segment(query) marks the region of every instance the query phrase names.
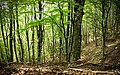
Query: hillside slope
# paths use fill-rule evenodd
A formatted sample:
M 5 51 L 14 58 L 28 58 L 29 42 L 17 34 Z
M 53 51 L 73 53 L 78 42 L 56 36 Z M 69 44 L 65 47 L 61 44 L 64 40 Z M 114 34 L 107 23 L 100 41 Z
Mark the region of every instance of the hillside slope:
M 83 47 L 82 54 L 82 58 L 81 56 L 82 60 L 86 60 L 88 62 L 98 64 L 103 64 L 107 66 L 106 69 L 119 69 L 120 71 L 120 35 L 118 35 L 114 38 L 108 39 L 106 43 L 106 48 L 104 54 L 105 52 L 105 56 L 103 58 L 103 53 L 101 44 L 101 40 L 97 40 L 100 42 L 98 44 L 100 45 L 96 47 L 95 44 L 95 42 L 90 43 L 89 45 L 84 48 Z

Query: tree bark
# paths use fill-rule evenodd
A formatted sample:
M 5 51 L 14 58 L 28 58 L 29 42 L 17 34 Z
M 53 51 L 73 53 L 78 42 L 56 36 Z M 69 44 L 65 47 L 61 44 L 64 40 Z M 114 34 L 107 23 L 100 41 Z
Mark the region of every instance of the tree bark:
M 52 24 L 52 37 L 53 35 L 52 42 L 52 48 L 51 53 L 52 51 L 52 58 L 53 56 L 52 60 L 54 63 L 54 54 L 55 44 L 55 40 L 54 36 L 55 38 L 54 33 L 54 26 Z
M 73 42 L 74 35 L 73 37 L 74 31 L 73 33 L 74 25 L 74 19 L 73 14 L 74 16 L 73 11 L 73 6 L 71 5 L 70 4 L 70 8 L 72 11 L 70 14 L 71 14 L 70 17 L 71 18 L 70 21 L 71 25 L 70 23 L 70 32 L 69 36 L 70 34 L 69 44 L 69 48 L 70 48 L 68 57 L 69 59 L 69 63 L 71 60 L 71 59 L 73 48 L 73 44 L 74 40 Z M 73 0 L 69 0 L 71 1 Z
M 16 36 L 15 31 L 15 26 L 16 28 L 15 21 L 15 15 L 13 15 L 14 17 L 13 16 L 14 20 L 13 19 L 14 27 L 14 49 L 16 60 L 18 63 L 18 59 L 16 47 L 16 39 L 15 34 Z
M 111 2 L 109 7 L 107 7 L 107 1 L 103 0 L 102 1 L 102 44 L 103 54 L 103 58 L 105 55 L 104 51 L 105 53 L 106 41 L 107 37 L 106 39 L 107 27 L 107 21 L 109 12 L 111 7 L 111 6 Z
M 7 49 L 6 41 L 4 40 L 6 40 L 5 37 L 4 33 L 4 29 L 2 21 L 3 18 L 2 17 L 1 10 L 0 12 L 0 16 L 1 20 L 0 18 L 1 26 L 1 30 L 2 36 L 4 43 L 5 49 L 7 60 L 9 59 Z M 2 59 L 4 59 L 2 51 L 1 53 Z M 3 8 L 1 6 L 0 4 L 0 8 Z
M 13 16 L 13 6 L 10 6 L 10 35 L 9 39 L 10 41 L 9 40 L 10 46 L 10 61 L 13 62 L 13 51 L 12 40 L 13 40 L 12 33 L 12 29 L 13 25 L 12 27 L 13 23 L 13 18 L 12 20 Z
M 39 25 L 38 28 L 37 33 L 38 33 L 37 37 L 38 35 L 38 62 L 40 62 L 41 58 L 42 45 L 42 41 L 43 35 L 42 37 L 43 33 L 42 25 Z M 42 5 L 40 1 L 38 2 L 39 6 L 39 10 L 41 13 L 42 9 Z M 39 17 L 40 20 L 42 16 L 42 15 L 40 12 Z
M 19 34 L 17 34 L 20 44 L 21 49 L 21 53 L 20 54 L 22 55 L 21 58 L 22 56 L 21 60 L 23 63 L 24 59 L 24 50 L 22 40 L 20 35 L 19 28 L 18 15 L 18 8 L 16 3 L 16 17 L 17 29 L 18 30 L 17 33 Z
M 29 63 L 31 60 L 31 56 L 30 58 L 31 53 L 30 55 L 30 51 L 29 38 L 29 30 L 26 30 L 26 34 L 27 44 L 28 53 L 28 57 Z M 27 18 L 26 12 L 25 15 L 25 26 L 28 20 L 29 22 L 29 18 Z M 27 15 L 29 16 L 29 14 Z M 26 9 L 25 8 L 25 10 L 26 10 Z
M 68 4 L 68 12 L 69 10 L 68 16 L 68 20 L 69 24 L 68 22 L 67 27 L 66 40 L 66 61 L 69 62 L 70 62 L 69 55 L 69 34 L 70 24 L 69 20 L 70 22 L 70 1 Z
M 82 18 L 84 14 L 83 9 L 85 0 L 75 0 L 75 4 L 76 3 L 74 7 L 74 13 L 75 11 L 74 17 L 75 17 L 74 21 L 75 25 L 74 23 L 74 30 L 73 28 L 74 34 L 74 52 L 73 56 L 75 61 L 79 59 L 80 59 L 81 49 L 81 40 L 82 42 L 81 30 Z

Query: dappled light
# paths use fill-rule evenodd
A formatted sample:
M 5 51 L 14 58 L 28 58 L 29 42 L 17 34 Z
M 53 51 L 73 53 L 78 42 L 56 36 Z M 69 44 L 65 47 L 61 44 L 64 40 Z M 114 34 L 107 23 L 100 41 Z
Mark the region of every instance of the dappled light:
M 120 0 L 0 0 L 0 75 L 120 75 L 120 20 Z

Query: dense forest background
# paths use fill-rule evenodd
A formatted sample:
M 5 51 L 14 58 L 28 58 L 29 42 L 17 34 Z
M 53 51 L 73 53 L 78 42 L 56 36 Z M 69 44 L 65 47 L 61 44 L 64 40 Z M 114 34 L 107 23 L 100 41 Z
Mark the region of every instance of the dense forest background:
M 55 0 L 47 1 L 37 1 L 33 0 L 25 1 L 11 1 L 7 0 L 5 1 L 1 1 L 0 4 L 1 30 L 0 44 L 1 52 L 1 56 L 0 60 L 8 62 L 9 61 L 35 61 L 37 60 L 41 62 L 52 61 L 61 61 L 61 60 L 65 61 L 76 60 L 80 59 L 81 53 L 83 48 L 91 42 L 94 41 L 97 48 L 97 46 L 99 46 L 99 40 L 102 40 L 102 44 L 100 44 L 102 47 L 101 54 L 103 51 L 103 57 L 105 53 L 106 41 L 112 38 L 114 39 L 119 31 L 119 1 L 116 0 L 114 1 L 95 0 L 91 1 L 92 0 L 80 1 L 76 0 L 76 1 L 69 0 L 53 1 Z
M 98 63 L 112 63 L 112 65 L 119 64 L 120 60 L 120 29 L 120 1 L 118 0 L 0 0 L 0 34 L 0 62 L 30 62 L 34 64 L 38 63 L 55 62 L 72 62 L 76 61 Z M 117 61 L 112 61 L 115 60 Z

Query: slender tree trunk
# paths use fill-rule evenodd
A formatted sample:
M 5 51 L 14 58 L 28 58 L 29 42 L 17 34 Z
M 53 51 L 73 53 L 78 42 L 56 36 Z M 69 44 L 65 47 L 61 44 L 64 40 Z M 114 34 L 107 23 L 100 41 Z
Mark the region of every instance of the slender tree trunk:
M 85 45 L 89 44 L 88 43 L 88 36 L 87 38 L 88 34 L 87 28 L 88 30 L 86 23 L 85 25 L 85 38 L 86 36 L 85 41 Z
M 29 32 L 30 31 L 26 30 L 26 34 L 27 42 L 28 54 L 29 59 L 28 57 L 29 61 L 31 61 L 30 55 L 30 51 L 29 40 Z
M 96 10 L 95 8 L 95 12 L 94 23 L 94 29 L 95 41 L 95 46 L 98 46 L 97 39 L 97 25 L 96 16 L 97 18 L 96 14 Z M 96 7 L 96 6 L 95 5 L 95 7 Z
M 1 15 L 1 11 L 0 11 L 0 17 L 1 19 L 0 19 L 0 23 L 1 23 L 1 30 L 3 31 L 1 33 L 2 33 L 3 41 L 4 41 L 4 45 L 6 49 L 6 44 L 5 44 L 4 30 L 3 30 L 3 24 L 2 24 L 2 15 Z M 0 51 L 0 56 L 1 56 L 2 60 L 0 60 L 0 62 L 4 61 L 4 55 L 3 55 L 3 52 L 1 46 L 0 46 L 0 49 L 1 49 Z M 5 49 L 6 50 L 6 56 L 7 56 L 7 50 Z M 0 8 L 2 8 L 0 4 Z M 9 59 L 7 58 L 7 59 Z M 1 9 L 0 9 L 1 10 Z
M 17 34 L 20 44 L 21 50 L 22 50 L 20 54 L 22 55 L 21 58 L 22 56 L 21 60 L 23 63 L 24 59 L 24 50 L 22 40 L 20 35 L 19 28 L 18 15 L 18 8 L 16 3 L 16 17 L 17 29 L 17 31 L 18 29 Z
M 98 46 L 97 39 L 97 22 L 95 25 L 95 46 Z
M 27 43 L 28 55 L 29 63 L 31 60 L 30 56 L 30 52 L 29 39 L 29 30 L 26 30 L 26 35 Z M 27 20 L 25 15 L 25 26 L 26 24 L 26 20 Z
M 62 58 L 62 38 L 60 36 L 59 41 L 60 45 L 59 48 L 60 46 L 59 51 L 60 49 L 59 56 L 59 62 L 61 62 Z
M 30 54 L 31 56 L 30 52 L 29 39 L 29 30 L 26 30 L 26 34 L 27 44 L 28 53 L 28 57 L 29 63 L 31 60 Z M 26 14 L 25 12 L 25 26 L 28 20 L 29 22 L 29 17 L 28 19 Z M 26 9 L 25 8 L 25 10 L 26 10 Z M 28 14 L 28 16 L 29 16 L 29 15 Z
M 42 39 L 43 35 L 42 37 L 43 34 L 42 25 L 39 25 L 38 28 L 37 32 L 38 34 L 38 62 L 40 62 L 41 58 L 42 45 Z M 39 11 L 42 11 L 42 5 L 40 1 L 38 2 L 39 6 Z M 42 16 L 42 15 L 40 12 L 39 17 L 40 20 Z
M 34 27 L 32 27 L 32 56 L 33 64 L 35 62 L 35 58 L 34 45 Z
M 61 34 L 59 40 L 60 45 L 59 52 L 60 50 L 59 55 L 59 62 L 61 62 L 62 58 L 61 60 L 62 56 L 62 46 L 63 42 L 61 41 L 63 41 L 62 36 L 62 30 L 63 28 L 64 40 L 65 38 L 65 43 L 67 43 L 66 35 L 65 32 L 64 19 L 63 15 L 64 15 L 62 10 L 60 6 L 60 2 L 58 5 L 58 6 L 60 14 L 60 26 L 59 30 L 60 30 L 59 34 Z M 67 44 L 66 47 L 66 59 L 68 62 L 68 53 Z
M 4 42 L 4 46 L 5 46 L 5 52 L 6 52 L 7 61 L 10 58 L 8 57 L 7 46 L 6 46 L 5 35 L 4 35 L 4 28 L 3 29 L 2 16 L 1 13 L 0 13 L 0 17 L 1 19 L 0 19 L 0 22 L 1 22 L 1 33 L 2 33 L 2 37 Z M 1 56 L 3 56 L 3 53 L 1 52 Z M 3 57 L 2 58 L 3 59 Z M 0 6 L 1 7 L 1 6 Z M 0 12 L 1 12 L 1 11 Z
M 32 28 L 32 59 L 34 64 L 35 60 L 35 55 L 34 42 L 35 40 L 34 39 L 35 31 L 33 26 Z M 36 17 L 36 10 L 34 5 L 34 13 L 35 11 L 34 16 L 34 20 L 38 19 Z M 34 4 L 35 6 L 35 3 Z M 31 17 L 32 19 L 32 16 Z
M 73 48 L 73 37 L 74 31 L 73 33 L 74 26 L 73 28 L 74 24 L 73 13 L 73 8 L 71 4 L 70 7 L 70 8 L 72 11 L 70 14 L 71 14 L 70 17 L 71 18 L 70 21 L 71 25 L 70 23 L 70 33 L 69 46 L 70 50 L 69 51 L 69 57 L 68 55 L 69 59 L 69 63 L 71 59 L 71 56 Z M 71 1 L 73 0 L 69 0 Z
M 45 40 L 45 30 L 43 25 L 43 37 L 44 35 L 43 41 L 44 39 L 43 44 L 43 60 L 45 64 L 46 61 L 45 56 L 46 58 L 45 53 L 46 53 L 45 50 L 46 47 L 44 46 Z
M 54 36 L 55 38 L 54 33 L 54 26 L 52 24 L 52 37 L 53 35 L 52 42 L 52 48 L 51 53 L 52 51 L 52 58 L 53 56 L 52 60 L 54 63 L 54 54 L 55 44 L 55 40 Z
M 52 42 L 53 40 L 52 49 L 52 54 L 53 58 L 52 60 L 54 63 L 54 50 L 55 48 L 54 49 L 55 45 L 54 33 L 54 28 L 52 24 L 52 34 L 53 38 Z
M 34 40 L 35 42 L 34 37 L 35 30 L 34 32 L 34 27 L 31 28 L 32 32 L 32 60 L 34 65 L 35 59 L 35 54 L 34 45 Z M 31 15 L 31 21 L 32 19 L 33 15 L 32 17 Z
M 43 61 L 45 62 L 46 61 L 45 56 L 46 58 L 45 53 L 46 53 L 45 50 L 46 47 L 44 46 L 45 40 L 45 28 L 43 24 L 42 29 L 43 27 L 42 34 L 42 42 L 43 46 L 42 44 L 43 48 Z M 43 13 L 45 13 L 44 6 L 43 4 L 43 9 L 43 11 L 42 9 Z M 43 2 L 44 4 L 45 0 L 43 0 Z M 45 22 L 45 21 L 44 20 L 44 22 Z
M 69 57 L 68 55 L 69 59 L 69 63 L 71 59 L 71 55 L 73 50 L 73 24 L 71 24 L 70 32 L 70 36 L 69 45 L 70 48 L 69 53 Z
M 70 62 L 69 55 L 69 50 L 68 52 L 69 48 L 69 34 L 70 22 L 69 23 L 68 25 L 67 23 L 67 28 L 66 41 L 66 61 L 69 62 Z M 68 17 L 68 21 L 70 21 L 70 2 L 68 4 L 68 12 L 69 10 Z
M 15 34 L 16 36 L 15 31 L 15 26 L 16 28 L 15 21 L 15 16 L 13 14 L 14 18 L 13 16 L 14 20 L 13 19 L 14 26 L 14 50 L 16 58 L 17 63 L 18 61 L 18 59 L 16 47 L 16 39 Z
M 104 26 L 105 14 L 105 8 L 104 4 L 105 6 L 105 2 L 106 1 L 102 0 L 102 44 L 103 54 L 104 57 L 105 53 L 104 55 L 105 45 L 105 30 L 104 32 L 105 28 Z
M 104 51 L 105 53 L 106 41 L 107 37 L 106 39 L 107 27 L 107 21 L 109 12 L 111 7 L 111 6 L 111 2 L 109 7 L 107 7 L 107 1 L 103 0 L 102 1 L 102 44 L 103 54 L 103 58 L 105 55 Z
M 13 16 L 13 6 L 10 6 L 10 38 L 9 36 L 10 43 L 9 41 L 10 45 L 10 61 L 13 62 L 13 51 L 12 40 L 13 40 L 12 33 L 12 29 L 13 25 L 12 27 L 13 23 L 13 18 L 12 20 Z
M 6 36 L 5 40 L 6 38 L 6 45 L 7 51 L 6 49 L 7 54 L 6 52 L 7 56 L 8 61 L 10 57 L 10 55 L 9 51 L 10 53 L 9 49 L 10 50 L 8 46 L 9 46 L 9 42 L 8 35 L 8 31 L 7 27 L 10 25 L 8 24 L 7 23 L 5 29 L 6 33 L 5 31 Z
M 98 25 L 97 20 L 96 16 L 97 18 L 97 13 L 96 4 L 94 4 L 95 9 L 94 12 L 95 13 L 94 18 L 94 30 L 95 42 L 95 46 L 98 46 L 97 37 L 97 27 Z
M 61 23 L 60 23 L 62 28 L 60 29 L 63 29 L 64 33 L 65 44 L 66 50 L 66 61 L 69 62 L 68 47 L 69 49 L 68 44 L 69 44 L 68 41 L 69 37 L 68 39 L 69 35 L 69 24 L 67 24 L 67 31 L 65 30 L 64 21 L 64 16 L 62 15 L 64 15 L 62 10 L 60 6 L 60 2 L 58 5 L 60 14 L 60 19 Z M 70 13 L 68 13 L 68 21 L 70 21 Z M 70 10 L 70 3 L 68 3 L 68 10 Z M 60 46 L 62 42 L 61 41 L 62 38 L 60 38 Z M 60 49 L 61 51 L 61 48 Z

